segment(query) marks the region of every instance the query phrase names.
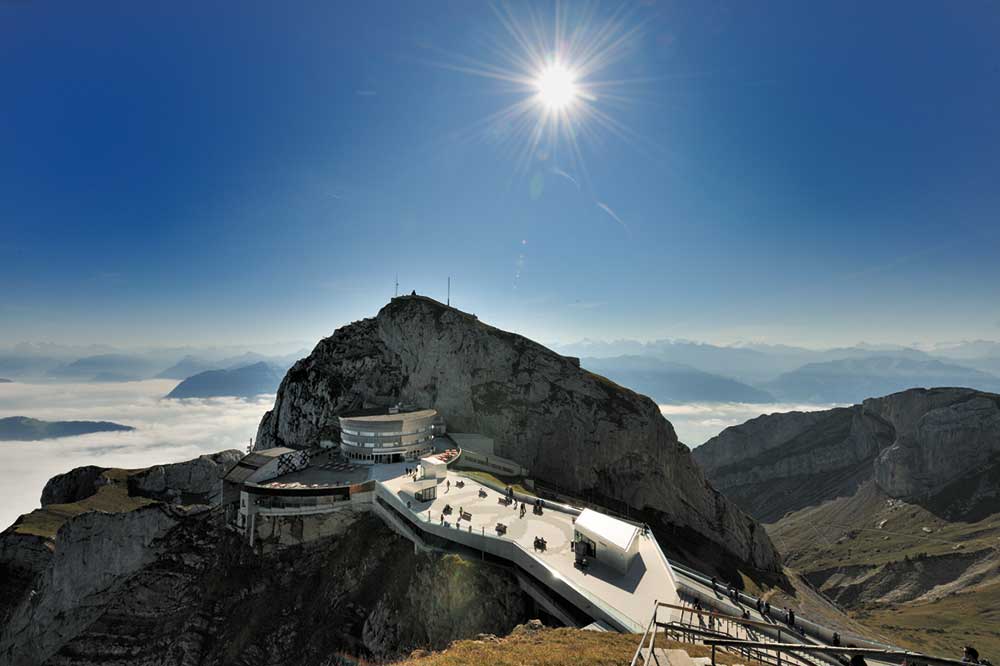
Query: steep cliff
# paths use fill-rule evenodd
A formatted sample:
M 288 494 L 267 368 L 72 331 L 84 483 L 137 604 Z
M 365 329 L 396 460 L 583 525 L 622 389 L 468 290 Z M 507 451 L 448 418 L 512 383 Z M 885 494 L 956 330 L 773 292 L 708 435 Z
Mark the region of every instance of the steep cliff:
M 188 664 L 355 664 L 358 657 L 381 660 L 407 655 L 414 648 L 442 649 L 451 641 L 485 632 L 504 634 L 529 617 L 530 603 L 506 569 L 456 558 L 415 554 L 412 544 L 392 532 L 372 513 L 356 514 L 354 524 L 338 536 L 261 555 L 223 525 L 221 511 L 206 504 L 179 504 L 176 498 L 196 496 L 207 460 L 227 460 L 235 451 L 150 471 L 154 492 L 171 500 L 123 501 L 141 487 L 129 480 L 142 472 L 104 470 L 90 497 L 79 498 L 78 505 L 102 494 L 105 509 L 73 511 L 74 503 L 55 504 L 39 510 L 65 514 L 55 534 L 39 535 L 48 522 L 30 514 L 0 535 L 0 663 L 16 666 L 47 664 L 86 666 Z M 67 487 L 78 488 L 92 473 L 83 469 Z M 108 494 L 119 494 L 119 510 L 109 510 Z
M 1000 524 L 1000 396 L 961 388 L 913 389 L 864 402 L 860 405 L 821 412 L 768 415 L 725 430 L 693 453 L 711 479 L 733 500 L 768 524 L 767 531 L 781 546 L 786 562 L 830 598 L 847 607 L 876 632 L 910 648 L 942 653 L 961 651 L 963 644 L 974 643 L 986 654 L 1000 652 L 1000 636 L 992 628 L 1000 591 L 1000 557 L 996 548 Z
M 521 336 L 490 327 L 473 316 L 424 297 L 395 298 L 374 317 L 340 328 L 290 369 L 280 386 L 273 409 L 264 416 L 257 433 L 256 448 L 280 446 L 303 448 L 339 438 L 337 415 L 353 409 L 399 402 L 438 409 L 453 431 L 482 433 L 494 439 L 497 454 L 520 462 L 537 478 L 572 492 L 621 501 L 643 512 L 654 526 L 699 539 L 760 569 L 777 569 L 777 556 L 771 543 L 755 522 L 731 504 L 705 481 L 702 473 L 652 400 L 580 368 L 577 360 L 563 357 Z
M 766 415 L 729 428 L 693 451 L 709 479 L 732 499 L 763 521 L 773 521 L 786 513 L 839 497 L 851 496 L 865 481 L 872 480 L 890 497 L 932 502 L 955 482 L 980 471 L 1000 453 L 1000 395 L 959 388 L 909 389 L 849 407 L 817 412 Z M 976 499 L 965 498 L 968 511 L 975 511 Z

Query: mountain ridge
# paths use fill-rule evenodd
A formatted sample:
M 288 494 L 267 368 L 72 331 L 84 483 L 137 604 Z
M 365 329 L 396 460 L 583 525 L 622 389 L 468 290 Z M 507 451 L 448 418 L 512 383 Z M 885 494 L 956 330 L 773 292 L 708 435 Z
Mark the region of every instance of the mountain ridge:
M 326 439 L 339 440 L 338 415 L 357 408 L 403 403 L 438 409 L 454 432 L 478 432 L 494 439 L 497 454 L 519 462 L 539 480 L 574 493 L 628 505 L 656 530 L 681 530 L 705 553 L 715 552 L 767 571 L 777 570 L 777 553 L 753 520 L 734 507 L 705 482 L 701 472 L 653 401 L 579 366 L 578 360 L 562 356 L 527 338 L 481 323 L 476 317 L 425 297 L 396 297 L 375 316 L 340 328 L 318 343 L 310 356 L 295 363 L 282 380 L 273 409 L 266 413 L 258 429 L 255 449 L 283 446 L 306 448 Z
M 122 432 L 135 431 L 134 427 L 106 421 L 47 421 L 21 416 L 0 418 L 0 441 L 36 441 L 75 436 L 100 432 Z

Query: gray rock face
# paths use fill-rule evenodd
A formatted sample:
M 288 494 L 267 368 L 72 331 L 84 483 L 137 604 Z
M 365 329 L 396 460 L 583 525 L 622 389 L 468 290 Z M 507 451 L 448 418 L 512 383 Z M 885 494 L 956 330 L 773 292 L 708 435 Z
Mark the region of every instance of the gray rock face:
M 99 615 L 101 606 L 112 598 L 118 585 L 128 576 L 156 557 L 159 551 L 153 544 L 176 524 L 176 519 L 161 505 L 153 505 L 127 513 L 88 512 L 69 520 L 60 530 L 53 554 L 18 605 L 7 610 L 8 619 L 0 630 L 0 662 L 16 665 L 40 664 L 57 649 L 67 637 L 78 633 Z M 21 538 L 13 535 L 11 541 Z
M 83 466 L 53 477 L 48 481 L 43 489 L 40 503 L 43 507 L 52 504 L 57 504 L 77 502 L 94 494 L 102 480 L 101 475 L 107 468 L 92 466 Z
M 920 392 L 908 400 L 892 399 L 896 396 L 865 401 L 865 408 L 879 413 L 895 426 L 897 436 L 892 445 L 881 451 L 875 461 L 874 472 L 877 484 L 892 497 L 915 497 L 932 494 L 946 485 L 981 467 L 1000 452 L 1000 396 L 956 389 L 946 389 L 935 392 Z
M 192 460 L 179 463 L 153 466 L 142 472 L 129 476 L 129 492 L 133 495 L 138 495 L 164 501 L 171 501 L 186 504 L 215 504 L 220 500 L 221 490 L 221 480 L 230 469 L 239 461 L 243 454 L 237 450 L 228 450 L 217 453 L 204 455 Z
M 1000 454 L 1000 396 L 962 388 L 914 389 L 864 401 L 861 405 L 819 412 L 766 415 L 727 429 L 694 451 L 694 457 L 703 467 L 708 477 L 730 497 L 760 519 L 770 521 L 781 517 L 784 513 L 837 497 L 851 495 L 864 480 L 873 479 L 890 497 L 912 499 L 930 496 L 981 468 Z
M 530 605 L 510 572 L 480 562 L 416 555 L 412 545 L 369 513 L 358 515 L 354 527 L 338 537 L 267 556 L 251 551 L 239 537 L 221 526 L 221 512 L 205 509 L 187 511 L 157 503 L 127 514 L 88 513 L 72 519 L 59 534 L 56 554 L 18 597 L 0 595 L 0 663 L 5 665 L 122 666 L 355 663 L 352 654 L 366 659 L 395 660 L 417 647 L 445 648 L 448 642 L 486 631 L 504 633 L 527 618 Z
M 653 401 L 582 369 L 574 359 L 563 357 L 521 336 L 487 326 L 471 316 L 422 296 L 396 298 L 374 317 L 341 328 L 291 368 L 283 380 L 273 409 L 262 418 L 255 447 L 312 447 L 324 439 L 339 439 L 338 415 L 352 409 L 400 402 L 439 409 L 453 431 L 479 432 L 495 439 L 496 453 L 521 463 L 537 478 L 576 493 L 593 493 L 654 512 L 664 523 L 692 531 L 740 559 L 762 569 L 776 569 L 779 559 L 764 532 L 749 518 L 708 485 L 697 465 Z

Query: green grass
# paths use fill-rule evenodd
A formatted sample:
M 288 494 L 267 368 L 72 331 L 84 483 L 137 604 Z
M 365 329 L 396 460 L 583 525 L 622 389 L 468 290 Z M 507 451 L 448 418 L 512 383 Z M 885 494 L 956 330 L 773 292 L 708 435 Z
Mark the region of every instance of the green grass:
M 838 499 L 793 513 L 765 527 L 789 565 L 803 572 L 818 571 L 852 565 L 874 566 L 904 559 L 996 548 L 1000 542 L 1000 513 L 975 522 L 946 521 L 918 505 L 890 499 L 872 486 L 861 489 L 854 497 Z
M 514 477 L 498 476 L 488 472 L 476 470 L 461 470 L 462 474 L 474 479 L 504 486 L 512 486 L 516 492 L 534 496 L 538 496 L 535 492 L 527 489 L 524 485 L 525 477 Z
M 964 645 L 974 645 L 982 655 L 996 662 L 1000 654 L 1000 581 L 972 591 L 953 595 L 929 603 L 913 603 L 871 611 L 862 611 L 854 614 L 858 620 L 890 636 L 900 645 L 917 651 L 960 659 Z
M 37 509 L 24 516 L 13 528 L 15 533 L 38 536 L 54 540 L 60 527 L 70 518 L 91 511 L 99 511 L 111 513 L 125 513 L 156 502 L 148 498 L 128 496 L 127 477 L 141 470 L 110 469 L 101 474 L 109 483 L 100 487 L 95 494 L 78 502 L 63 504 L 51 504 L 43 508 Z

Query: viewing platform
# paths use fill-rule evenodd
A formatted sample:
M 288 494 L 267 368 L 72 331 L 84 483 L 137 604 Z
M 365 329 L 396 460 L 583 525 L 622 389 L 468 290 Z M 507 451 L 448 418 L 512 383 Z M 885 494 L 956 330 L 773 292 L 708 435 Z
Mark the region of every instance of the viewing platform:
M 601 620 L 620 631 L 641 633 L 648 621 L 649 611 L 655 602 L 680 603 L 673 571 L 652 535 L 637 527 L 637 552 L 624 574 L 595 558 L 589 558 L 586 567 L 579 566 L 573 545 L 576 515 L 570 507 L 556 509 L 552 503 L 544 502 L 541 514 L 534 513 L 530 504 L 522 517 L 519 502 L 505 503 L 506 495 L 451 470 L 437 485 L 437 497 L 420 502 L 411 491 L 412 478 L 405 475 L 376 483 L 375 497 L 385 502 L 376 509 L 393 511 L 421 534 L 455 543 L 507 561 L 517 566 L 583 613 L 596 620 Z M 538 547 L 537 539 L 544 539 L 544 549 Z
M 541 591 L 557 616 L 600 622 L 621 632 L 642 632 L 650 609 L 655 602 L 680 604 L 674 572 L 651 533 L 645 527 L 596 512 L 502 491 L 455 471 L 449 466 L 463 454 L 449 438 L 433 437 L 431 453 L 418 460 L 371 464 L 351 459 L 331 448 L 296 450 L 279 448 L 250 453 L 224 481 L 224 492 L 234 528 L 245 536 L 250 545 L 288 544 L 335 535 L 348 528 L 357 513 L 375 510 L 391 527 L 419 545 L 484 557 L 516 568 L 521 582 L 536 594 Z M 285 520 L 311 516 L 306 529 Z

